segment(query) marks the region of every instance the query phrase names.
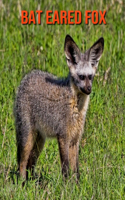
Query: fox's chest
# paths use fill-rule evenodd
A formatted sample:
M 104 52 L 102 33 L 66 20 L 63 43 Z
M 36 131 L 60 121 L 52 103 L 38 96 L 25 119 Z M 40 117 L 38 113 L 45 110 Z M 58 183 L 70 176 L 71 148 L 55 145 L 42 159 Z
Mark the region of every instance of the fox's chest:
M 85 120 L 88 107 L 89 101 L 89 96 L 85 96 L 85 97 L 78 99 L 71 99 L 70 102 L 70 114 L 71 118 L 70 116 L 69 127 L 69 131 L 68 131 L 71 138 L 71 140 L 74 144 L 79 138 L 81 138 L 83 132 Z
M 88 107 L 89 103 L 89 96 L 85 95 L 75 98 L 72 98 L 70 101 L 70 110 L 72 118 L 74 122 L 77 121 L 79 122 L 77 123 L 82 123 L 84 121 Z

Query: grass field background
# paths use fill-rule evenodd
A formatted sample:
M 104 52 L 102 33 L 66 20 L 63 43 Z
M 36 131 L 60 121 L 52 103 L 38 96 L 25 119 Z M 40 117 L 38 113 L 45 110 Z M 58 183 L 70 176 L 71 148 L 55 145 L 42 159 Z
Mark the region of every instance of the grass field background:
M 42 1 L 1 0 L 0 3 L 0 199 L 62 199 L 91 200 L 96 199 L 105 200 L 110 199 L 114 200 L 125 199 L 125 6 L 123 0 L 101 1 L 85 0 L 69 1 L 50 0 Z M 80 180 L 78 185 L 74 182 L 74 177 L 70 177 L 66 182 L 63 182 L 61 172 L 57 141 L 55 140 L 48 140 L 45 145 L 44 149 L 38 160 L 36 168 L 36 179 L 28 182 L 23 189 L 17 175 L 16 146 L 15 128 L 14 124 L 13 107 L 16 92 L 21 80 L 25 74 L 33 69 L 40 69 L 54 74 L 60 77 L 65 77 L 68 73 L 64 52 L 64 41 L 66 34 L 70 34 L 83 52 L 92 45 L 99 37 L 103 36 L 105 41 L 104 53 L 100 61 L 98 70 L 93 83 L 93 89 L 90 96 L 91 100 L 86 119 L 85 131 L 81 141 L 79 154 L 80 176 Z M 67 10 L 80 10 L 82 13 L 82 23 L 79 25 L 46 25 L 46 10 Z M 41 25 L 21 25 L 21 10 L 43 10 L 41 21 Z M 98 10 L 107 11 L 106 18 L 107 25 L 93 25 L 90 20 L 89 25 L 85 25 L 85 10 Z

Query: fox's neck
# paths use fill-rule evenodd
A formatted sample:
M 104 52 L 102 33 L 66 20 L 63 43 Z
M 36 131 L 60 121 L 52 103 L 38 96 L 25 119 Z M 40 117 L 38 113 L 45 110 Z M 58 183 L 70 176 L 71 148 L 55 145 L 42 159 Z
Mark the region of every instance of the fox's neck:
M 75 107 L 77 107 L 79 112 L 87 111 L 88 106 L 90 97 L 88 97 L 90 96 L 84 93 L 80 92 L 73 82 L 71 77 L 69 75 L 70 81 L 70 85 L 72 93 L 73 99 L 74 99 L 74 103 Z
M 63 86 L 64 86 L 68 87 L 70 84 L 70 76 L 69 74 L 66 78 L 62 78 L 57 80 L 58 84 L 58 85 Z
M 77 104 L 79 112 L 82 111 L 80 112 L 85 111 L 86 112 L 88 108 L 89 100 L 89 98 L 90 100 L 89 95 L 83 94 L 79 93 L 81 94 L 77 94 Z
M 77 108 L 78 112 L 84 113 L 84 111 L 86 112 L 88 107 L 89 101 L 89 95 L 87 95 L 79 91 L 77 87 L 75 85 L 70 74 L 70 72 L 67 77 L 64 79 L 60 79 L 59 82 L 60 80 L 59 84 L 62 86 L 64 86 L 69 87 L 71 94 L 71 103 L 74 108 Z

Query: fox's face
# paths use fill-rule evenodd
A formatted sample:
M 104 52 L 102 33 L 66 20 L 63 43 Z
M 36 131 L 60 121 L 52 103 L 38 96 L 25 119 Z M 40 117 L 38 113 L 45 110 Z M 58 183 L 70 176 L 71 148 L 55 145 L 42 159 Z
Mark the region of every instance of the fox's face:
M 67 35 L 65 39 L 65 46 L 64 44 L 65 53 L 67 61 L 67 64 L 69 68 L 71 77 L 71 81 L 74 86 L 79 92 L 84 93 L 88 95 L 91 93 L 92 84 L 95 73 L 104 48 L 104 40 L 105 39 L 101 38 L 96 42 L 95 41 L 94 45 L 83 54 L 80 51 L 78 47 L 72 38 L 68 35 Z

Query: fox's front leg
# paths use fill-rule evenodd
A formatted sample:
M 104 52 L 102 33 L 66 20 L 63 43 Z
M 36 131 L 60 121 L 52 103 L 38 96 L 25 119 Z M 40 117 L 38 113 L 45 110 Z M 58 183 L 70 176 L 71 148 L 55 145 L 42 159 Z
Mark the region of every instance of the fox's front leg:
M 73 172 L 74 173 L 76 173 L 77 181 L 78 181 L 80 176 L 79 173 L 79 166 L 78 162 L 79 150 L 79 141 L 76 142 L 78 143 L 73 144 L 75 143 L 71 143 L 69 147 L 69 158 L 71 169 Z
M 61 163 L 62 173 L 64 177 L 67 177 L 69 173 L 69 151 L 68 153 L 69 149 L 69 145 L 67 143 L 65 136 L 58 136 L 57 140 L 58 138 L 58 142 L 59 148 Z

